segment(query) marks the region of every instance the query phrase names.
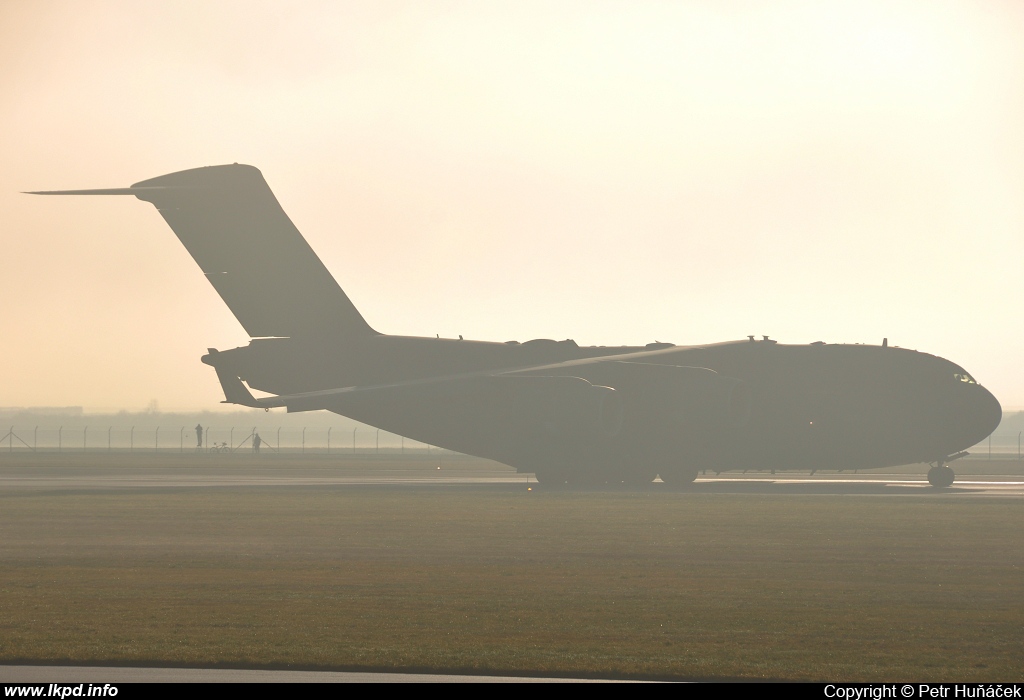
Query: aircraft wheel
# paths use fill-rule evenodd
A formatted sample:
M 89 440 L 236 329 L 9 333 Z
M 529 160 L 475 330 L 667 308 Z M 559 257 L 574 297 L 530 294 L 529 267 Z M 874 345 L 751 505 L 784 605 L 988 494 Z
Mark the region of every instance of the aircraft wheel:
M 671 486 L 683 487 L 688 486 L 694 482 L 699 472 L 697 468 L 688 468 L 684 469 L 667 470 L 659 474 L 663 482 Z
M 933 487 L 940 488 L 945 488 L 951 486 L 955 479 L 955 472 L 948 466 L 937 466 L 930 469 L 927 476 L 929 482 Z
M 645 471 L 634 471 L 626 472 L 621 475 L 621 481 L 626 487 L 635 488 L 643 487 L 649 485 L 654 479 L 656 475 Z
M 587 488 L 601 486 L 607 482 L 607 477 L 603 474 L 580 469 L 569 473 L 567 480 L 570 486 Z
M 632 488 L 640 488 L 649 484 L 653 481 L 656 474 L 652 474 L 649 472 L 632 472 L 623 476 L 623 483 Z
M 563 487 L 566 483 L 566 474 L 560 470 L 552 469 L 543 469 L 535 471 L 535 477 L 538 483 L 546 487 Z

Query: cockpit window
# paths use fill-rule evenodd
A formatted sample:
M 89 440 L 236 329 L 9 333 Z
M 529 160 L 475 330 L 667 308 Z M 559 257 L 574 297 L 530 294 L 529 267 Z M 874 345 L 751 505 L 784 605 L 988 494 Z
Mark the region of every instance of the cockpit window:
M 954 373 L 954 377 L 957 381 L 969 384 L 977 384 L 976 380 L 967 373 Z

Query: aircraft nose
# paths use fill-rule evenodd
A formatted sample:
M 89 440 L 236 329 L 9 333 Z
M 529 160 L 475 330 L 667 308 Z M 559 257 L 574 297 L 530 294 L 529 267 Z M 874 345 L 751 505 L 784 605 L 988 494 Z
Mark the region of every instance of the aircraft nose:
M 978 386 L 979 391 L 974 399 L 976 403 L 975 413 L 978 417 L 978 423 L 980 431 L 984 433 L 982 440 L 993 432 L 1000 424 L 1002 415 L 1001 406 L 999 402 L 993 394 L 983 387 Z
M 956 403 L 958 409 L 953 417 L 956 424 L 948 426 L 950 436 L 955 435 L 963 446 L 957 449 L 966 449 L 985 440 L 999 425 L 1002 415 L 1001 405 L 994 395 L 981 385 L 960 385 Z

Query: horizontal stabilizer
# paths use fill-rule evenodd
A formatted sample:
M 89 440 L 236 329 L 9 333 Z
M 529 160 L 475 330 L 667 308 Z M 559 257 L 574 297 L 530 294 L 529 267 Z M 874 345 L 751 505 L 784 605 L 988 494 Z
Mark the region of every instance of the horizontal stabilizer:
M 112 188 L 90 189 L 67 190 L 45 191 L 38 191 L 24 192 L 25 194 L 44 195 L 129 195 L 138 196 L 147 191 L 171 189 L 166 187 L 155 187 L 143 188 L 132 187 L 128 188 Z

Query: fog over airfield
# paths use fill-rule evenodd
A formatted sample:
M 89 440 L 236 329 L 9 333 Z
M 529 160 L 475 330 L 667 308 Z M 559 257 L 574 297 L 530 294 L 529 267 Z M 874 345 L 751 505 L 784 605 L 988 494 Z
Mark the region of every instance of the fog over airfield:
M 587 344 L 708 343 L 765 333 L 783 342 L 888 342 L 937 354 L 961 364 L 1010 408 L 1024 401 L 1024 2 L 922 2 L 457 3 L 55 2 L 4 0 L 0 7 L 0 234 L 4 253 L 0 405 L 83 405 L 93 409 L 142 408 L 156 398 L 164 409 L 206 409 L 223 399 L 212 369 L 198 362 L 207 347 L 244 346 L 248 338 L 152 205 L 129 198 L 43 198 L 17 194 L 22 190 L 117 187 L 185 168 L 239 161 L 260 167 L 282 205 L 371 325 L 381 332 L 503 341 L 547 337 Z

